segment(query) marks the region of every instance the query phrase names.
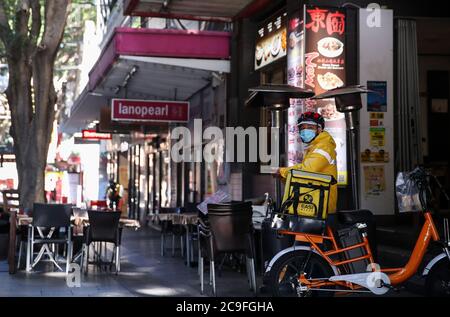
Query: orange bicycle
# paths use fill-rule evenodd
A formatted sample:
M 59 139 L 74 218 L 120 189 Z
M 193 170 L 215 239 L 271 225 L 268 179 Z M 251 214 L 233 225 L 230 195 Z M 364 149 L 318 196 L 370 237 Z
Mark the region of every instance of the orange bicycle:
M 381 268 L 375 263 L 367 232 L 367 227 L 362 216 L 363 211 L 355 211 L 338 214 L 339 218 L 350 228 L 358 231 L 360 240 L 350 245 L 343 246 L 340 240 L 335 238 L 335 233 L 328 225 L 324 234 L 317 234 L 294 232 L 287 230 L 280 230 L 278 234 L 295 236 L 296 245 L 281 251 L 271 260 L 266 269 L 265 282 L 274 296 L 295 296 L 299 297 L 318 296 L 331 296 L 339 292 L 348 293 L 356 292 L 382 295 L 398 287 L 417 273 L 431 242 L 439 243 L 443 252 L 429 262 L 421 273 L 426 279 L 426 290 L 428 295 L 437 296 L 450 296 L 450 239 L 448 223 L 448 219 L 444 219 L 444 239 L 440 238 L 431 210 L 427 206 L 428 198 L 431 190 L 429 184 L 430 175 L 420 168 L 415 170 L 415 176 L 420 193 L 420 201 L 424 207 L 422 213 L 425 221 L 408 263 L 402 268 Z M 367 265 L 367 270 L 356 272 L 352 269 L 356 263 Z M 357 250 L 361 255 L 352 258 L 348 255 Z

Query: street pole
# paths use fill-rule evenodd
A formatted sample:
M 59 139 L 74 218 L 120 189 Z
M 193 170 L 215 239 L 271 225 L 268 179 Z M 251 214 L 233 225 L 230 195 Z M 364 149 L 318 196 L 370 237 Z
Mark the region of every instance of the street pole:
M 348 138 L 350 151 L 349 150 L 350 156 L 350 165 L 352 185 L 352 192 L 354 208 L 356 210 L 360 209 L 359 196 L 359 185 L 358 174 L 359 176 L 357 165 L 358 167 L 357 144 L 357 132 L 354 115 L 357 114 L 354 112 L 346 112 L 345 115 L 346 119 L 347 131 Z
M 283 124 L 282 119 L 283 111 L 281 107 L 279 108 L 272 108 L 271 111 L 271 124 L 272 128 L 276 128 L 278 132 L 278 139 L 280 143 L 281 141 L 281 129 Z M 282 191 L 281 186 L 282 188 L 281 180 L 280 178 L 276 178 L 275 183 L 275 199 L 277 207 L 278 208 L 282 207 L 281 206 L 282 200 Z M 278 156 L 277 160 L 279 165 L 281 165 L 281 155 L 279 150 L 278 152 Z M 277 145 L 273 144 L 272 143 L 272 147 Z M 273 152 L 273 147 L 272 150 Z

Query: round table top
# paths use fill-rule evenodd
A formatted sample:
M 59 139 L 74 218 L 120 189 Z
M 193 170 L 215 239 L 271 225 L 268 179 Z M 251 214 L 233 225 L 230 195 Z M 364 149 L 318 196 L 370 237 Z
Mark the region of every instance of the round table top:
M 125 218 L 121 218 L 119 222 L 122 227 L 140 228 L 140 224 L 138 220 L 131 219 Z M 17 225 L 20 226 L 28 225 L 32 224 L 33 220 L 33 217 L 27 215 L 19 214 L 17 216 Z M 72 217 L 71 219 L 75 226 L 88 225 L 89 223 L 89 218 L 87 217 Z
M 152 215 L 150 216 L 151 220 L 159 221 L 171 221 L 173 224 L 178 225 L 193 225 L 197 224 L 198 217 L 198 213 L 164 213 L 162 214 L 158 214 Z

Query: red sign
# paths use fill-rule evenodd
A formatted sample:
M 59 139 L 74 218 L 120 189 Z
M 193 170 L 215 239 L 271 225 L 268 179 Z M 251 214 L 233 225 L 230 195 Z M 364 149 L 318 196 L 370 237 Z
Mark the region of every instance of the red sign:
M 346 55 L 346 20 L 345 10 L 339 8 L 323 6 L 316 6 L 306 5 L 303 10 L 304 24 L 304 72 L 303 72 L 305 88 L 310 88 L 317 94 L 345 86 L 346 82 L 346 63 L 345 59 Z M 312 111 L 319 113 L 323 116 L 326 122 L 327 130 L 335 140 L 336 144 L 338 179 L 339 184 L 347 185 L 348 176 L 347 165 L 346 125 L 345 116 L 337 111 L 334 100 L 307 100 L 302 103 L 302 112 Z
M 189 102 L 165 101 L 134 100 L 126 99 L 113 99 L 112 104 L 111 119 L 114 121 L 124 121 L 165 122 L 187 122 L 189 119 Z
M 82 130 L 82 139 L 89 140 L 111 140 L 113 135 L 104 133 L 99 133 L 95 130 Z
M 317 95 L 327 91 L 344 86 L 346 81 L 345 64 L 345 54 L 346 50 L 345 33 L 345 11 L 337 8 L 327 7 L 305 6 L 305 26 L 305 80 L 306 88 L 311 88 Z
M 343 35 L 345 31 L 345 13 L 337 11 L 333 12 L 326 9 L 322 9 L 315 7 L 315 8 L 307 10 L 308 15 L 311 22 L 306 25 L 306 29 L 310 29 L 312 32 L 317 33 L 322 29 L 326 29 L 329 36 L 335 34 Z

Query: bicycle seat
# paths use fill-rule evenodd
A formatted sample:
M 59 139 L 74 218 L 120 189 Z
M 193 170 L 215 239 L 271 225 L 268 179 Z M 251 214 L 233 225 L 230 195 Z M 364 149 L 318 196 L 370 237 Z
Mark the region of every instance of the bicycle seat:
M 353 225 L 359 223 L 369 223 L 372 221 L 373 215 L 371 211 L 367 210 L 351 210 L 347 211 L 337 211 L 337 217 L 340 224 L 347 225 Z

